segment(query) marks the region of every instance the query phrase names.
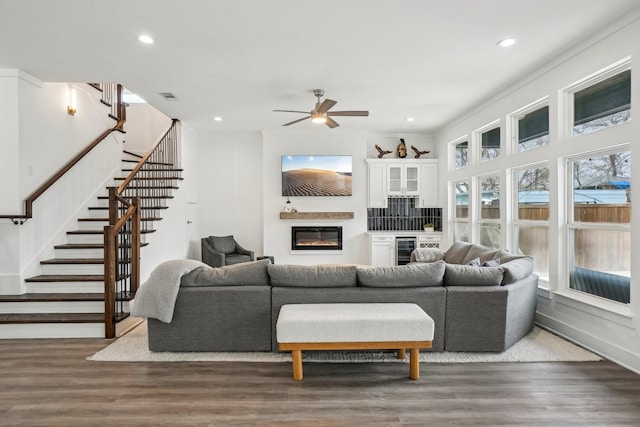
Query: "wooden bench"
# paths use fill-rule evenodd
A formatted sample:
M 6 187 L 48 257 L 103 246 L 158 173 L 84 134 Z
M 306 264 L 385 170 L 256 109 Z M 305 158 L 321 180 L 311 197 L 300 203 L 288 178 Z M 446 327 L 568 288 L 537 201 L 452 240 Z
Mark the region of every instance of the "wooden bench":
M 410 379 L 419 379 L 419 348 L 431 348 L 434 332 L 434 321 L 418 305 L 409 303 L 339 303 L 337 304 L 291 304 L 282 306 L 276 325 L 276 333 L 280 351 L 292 351 L 293 373 L 294 380 L 303 380 L 302 350 L 359 350 L 382 349 L 397 350 L 397 358 L 405 359 L 406 349 L 410 349 Z

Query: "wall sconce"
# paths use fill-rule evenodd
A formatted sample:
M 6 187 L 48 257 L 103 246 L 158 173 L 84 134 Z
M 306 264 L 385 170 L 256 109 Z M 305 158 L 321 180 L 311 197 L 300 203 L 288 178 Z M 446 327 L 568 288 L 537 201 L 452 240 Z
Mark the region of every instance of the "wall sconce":
M 77 96 L 76 89 L 74 88 L 70 88 L 69 95 L 69 103 L 67 107 L 67 111 L 69 115 L 74 115 L 77 111 Z

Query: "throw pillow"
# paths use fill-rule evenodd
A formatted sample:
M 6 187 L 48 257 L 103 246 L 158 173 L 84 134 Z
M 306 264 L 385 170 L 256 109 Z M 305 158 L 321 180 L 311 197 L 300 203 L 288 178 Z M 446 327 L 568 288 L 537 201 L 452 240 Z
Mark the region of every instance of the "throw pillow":
M 269 285 L 269 278 L 267 272 L 267 266 L 271 264 L 269 259 L 242 263 L 217 268 L 207 267 L 200 267 L 182 276 L 181 283 L 181 287 L 231 286 L 234 285 Z
M 214 249 L 225 254 L 231 253 L 235 251 L 235 241 L 233 236 L 222 236 L 224 237 L 211 236 L 209 238 L 210 242 Z
M 395 287 L 429 287 L 442 286 L 445 269 L 445 263 L 441 260 L 428 263 L 417 263 L 403 266 L 381 267 L 358 268 L 357 273 L 359 286 L 366 287 L 382 287 L 386 288 Z
M 483 267 L 495 267 L 500 265 L 500 260 L 498 259 L 493 259 L 485 261 L 480 265 Z
M 468 264 L 472 260 L 479 257 L 480 263 L 488 260 L 493 258 L 498 251 L 499 250 L 475 244 L 471 246 L 471 247 L 463 259 L 459 264 Z
M 355 265 L 295 265 L 277 264 L 268 266 L 268 272 L 270 277 L 271 285 L 275 287 L 348 287 L 357 285 L 357 274 Z
M 502 267 L 486 267 L 482 268 L 466 265 L 446 264 L 446 268 L 444 278 L 444 286 L 497 286 L 501 285 L 503 278 L 503 271 Z
M 533 272 L 533 258 L 526 256 L 513 259 L 505 263 L 501 262 L 500 267 L 504 269 L 504 276 L 503 285 L 511 284 L 528 276 Z
M 472 245 L 471 243 L 460 241 L 455 241 L 451 246 L 444 254 L 444 262 L 452 264 L 461 264 L 470 249 Z
M 480 259 L 481 258 L 477 257 L 468 262 L 467 265 L 478 267 L 482 266 L 481 265 Z
M 410 260 L 413 262 L 432 262 L 444 259 L 444 253 L 441 249 L 435 248 L 417 248 L 412 251 Z

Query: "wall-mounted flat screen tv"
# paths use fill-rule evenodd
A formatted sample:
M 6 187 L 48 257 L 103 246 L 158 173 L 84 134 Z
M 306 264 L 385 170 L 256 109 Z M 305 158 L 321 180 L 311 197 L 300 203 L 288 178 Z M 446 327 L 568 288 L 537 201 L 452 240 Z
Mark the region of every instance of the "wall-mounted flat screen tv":
M 352 156 L 348 155 L 284 155 L 281 159 L 282 185 L 282 196 L 352 196 Z

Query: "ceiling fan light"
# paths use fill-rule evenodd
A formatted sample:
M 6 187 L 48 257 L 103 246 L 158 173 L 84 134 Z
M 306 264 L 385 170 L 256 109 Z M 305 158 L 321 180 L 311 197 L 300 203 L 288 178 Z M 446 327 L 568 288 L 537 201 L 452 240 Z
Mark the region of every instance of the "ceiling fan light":
M 325 115 L 320 113 L 317 113 L 312 115 L 311 120 L 313 123 L 317 123 L 321 124 L 326 123 L 327 119 Z

